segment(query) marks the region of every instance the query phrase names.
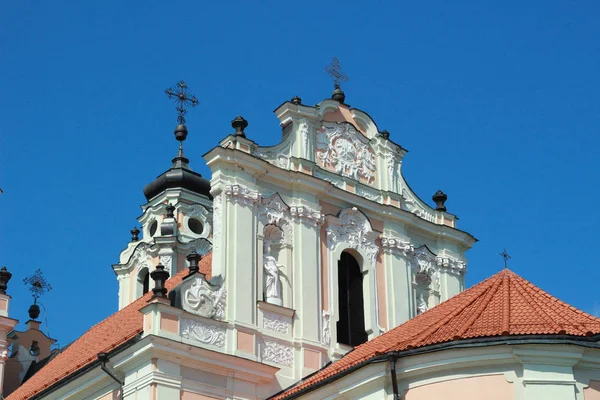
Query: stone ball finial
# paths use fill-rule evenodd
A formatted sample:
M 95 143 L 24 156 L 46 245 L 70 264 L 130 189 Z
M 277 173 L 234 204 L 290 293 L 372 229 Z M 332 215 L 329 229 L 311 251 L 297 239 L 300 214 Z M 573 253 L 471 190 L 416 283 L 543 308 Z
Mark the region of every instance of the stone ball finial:
M 340 103 L 344 103 L 345 101 L 345 94 L 344 92 L 339 85 L 336 85 L 332 94 L 332 99 L 337 101 Z
M 10 280 L 12 276 L 12 275 L 7 269 L 4 265 L 0 270 L 0 294 L 6 294 L 7 285 Z
M 139 236 L 140 230 L 136 227 L 134 227 L 134 228 L 130 230 L 131 236 L 132 234 L 131 240 L 132 242 L 136 242 L 139 241 Z
M 39 317 L 40 311 L 40 306 L 35 303 L 33 304 L 32 304 L 28 310 L 28 312 L 30 319 L 35 320 Z
M 248 122 L 241 116 L 237 116 L 232 120 L 231 124 L 235 131 L 232 135 L 237 136 L 246 137 L 244 130 L 248 125 Z
M 199 261 L 201 260 L 201 256 L 197 253 L 195 249 L 187 255 L 186 259 L 188 260 L 189 264 L 189 269 L 190 275 L 199 272 Z
M 387 140 L 387 138 L 388 140 L 390 135 L 389 131 L 388 131 L 384 129 L 380 133 L 381 137 L 382 137 Z
M 432 197 L 432 198 L 436 205 L 436 210 L 445 212 L 447 210 L 445 206 L 445 202 L 447 201 L 447 195 L 440 190 L 438 190 Z
M 169 277 L 169 272 L 165 270 L 163 265 L 159 263 L 154 270 L 150 273 L 150 277 L 155 281 L 155 287 L 152 289 L 154 296 L 161 297 L 166 297 L 167 290 L 165 286 L 165 282 Z
M 188 132 L 187 129 L 186 125 L 182 124 L 178 124 L 175 129 L 174 133 L 176 140 L 180 141 L 181 142 L 186 140 Z
M 302 99 L 300 97 L 296 96 L 294 96 L 291 100 L 292 103 L 296 105 L 301 105 Z

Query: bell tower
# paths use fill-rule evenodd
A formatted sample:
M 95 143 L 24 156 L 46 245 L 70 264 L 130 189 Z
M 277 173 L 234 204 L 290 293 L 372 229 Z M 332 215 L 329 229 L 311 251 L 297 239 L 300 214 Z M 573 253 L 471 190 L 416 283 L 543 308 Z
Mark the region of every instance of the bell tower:
M 119 310 L 152 289 L 153 284 L 150 275 L 160 263 L 171 277 L 190 263 L 185 258 L 193 249 L 202 256 L 212 249 L 210 239 L 212 235 L 212 197 L 210 193 L 210 182 L 189 167 L 189 158 L 184 155 L 183 144 L 189 134 L 184 116 L 187 112 L 187 107 L 193 107 L 199 103 L 196 97 L 189 94 L 185 83 L 182 81 L 165 91 L 170 98 L 175 100 L 178 117 L 178 123 L 174 132 L 175 139 L 179 142 L 178 150 L 170 168 L 144 187 L 144 195 L 147 201 L 142 207 L 142 215 L 137 217 L 142 229 L 135 227 L 131 230 L 132 237 L 126 248 L 121 253 L 119 263 L 112 266 L 119 282 Z

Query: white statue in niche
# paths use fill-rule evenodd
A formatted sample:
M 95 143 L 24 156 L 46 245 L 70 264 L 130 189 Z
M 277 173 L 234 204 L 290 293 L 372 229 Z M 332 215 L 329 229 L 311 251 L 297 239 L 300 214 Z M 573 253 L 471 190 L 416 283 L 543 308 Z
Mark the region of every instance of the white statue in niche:
M 421 314 L 428 310 L 429 296 L 430 287 L 431 283 L 431 278 L 425 272 L 421 272 L 416 274 L 415 279 L 415 283 L 417 284 L 416 295 L 417 315 Z
M 283 237 L 283 233 L 281 229 L 274 225 L 267 225 L 264 230 L 264 237 L 263 266 L 265 278 L 265 289 L 264 294 L 266 303 L 269 303 L 281 306 L 283 305 L 281 291 L 281 285 L 280 268 L 283 266 L 278 264 L 276 258 L 271 255 L 271 244 L 275 241 L 280 241 Z
M 417 296 L 417 315 L 419 315 L 423 313 L 428 310 L 428 307 L 427 302 L 425 298 L 425 294 L 424 291 L 419 291 L 418 295 Z

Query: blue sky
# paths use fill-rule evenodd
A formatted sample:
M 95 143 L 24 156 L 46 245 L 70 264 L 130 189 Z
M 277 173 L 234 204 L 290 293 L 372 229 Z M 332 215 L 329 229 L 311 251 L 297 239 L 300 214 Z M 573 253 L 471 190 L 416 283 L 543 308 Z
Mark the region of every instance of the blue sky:
M 404 174 L 411 187 L 427 202 L 439 187 L 449 195 L 448 210 L 460 217 L 459 226 L 480 240 L 469 253 L 468 287 L 502 269 L 501 250 L 509 249 L 511 269 L 563 300 L 590 313 L 600 309 L 597 288 L 600 276 L 596 254 L 600 217 L 597 154 L 600 143 L 600 50 L 597 1 L 483 2 L 479 1 L 365 2 L 163 2 L 35 2 L 23 1 L 5 3 L 0 18 L 0 183 L 0 262 L 14 274 L 8 289 L 13 298 L 10 315 L 24 323 L 32 300 L 21 280 L 41 267 L 54 289 L 40 300 L 46 306 L 49 332 L 64 346 L 117 308 L 117 283 L 111 267 L 128 241 L 144 200 L 141 188 L 168 167 L 177 147 L 172 135 L 176 114 L 162 90 L 183 78 L 202 103 L 188 115 L 189 134 L 186 151 L 194 170 L 209 175 L 201 156 L 232 131 L 230 120 L 240 113 L 250 122 L 246 134 L 262 146 L 277 143 L 281 131 L 272 110 L 296 94 L 312 105 L 331 95 L 331 84 L 323 69 L 335 54 L 351 79 L 344 87 L 348 103 L 369 113 L 382 129 L 390 130 L 393 140 L 410 150 L 403 163 Z

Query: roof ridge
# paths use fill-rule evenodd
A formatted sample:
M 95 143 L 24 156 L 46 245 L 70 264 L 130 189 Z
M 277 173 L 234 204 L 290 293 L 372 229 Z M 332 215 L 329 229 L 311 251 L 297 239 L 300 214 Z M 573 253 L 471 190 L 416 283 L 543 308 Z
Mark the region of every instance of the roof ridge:
M 521 296 L 529 305 L 533 307 L 540 316 L 556 330 L 559 331 L 559 335 L 562 331 L 564 334 L 565 330 L 555 322 L 542 308 L 532 297 L 525 289 L 523 286 L 523 282 L 517 279 L 515 282 L 515 287 Z
M 502 330 L 501 335 L 508 335 L 510 331 L 510 274 L 503 274 L 503 299 Z
M 453 339 L 461 338 L 465 333 L 472 325 L 475 321 L 487 307 L 502 283 L 503 283 L 504 279 L 502 279 L 498 276 L 492 286 L 488 291 L 485 296 L 483 300 L 469 318 L 463 325 L 461 329 L 457 332 Z M 463 307 L 462 312 L 467 307 Z M 503 276 L 506 277 L 506 274 Z

